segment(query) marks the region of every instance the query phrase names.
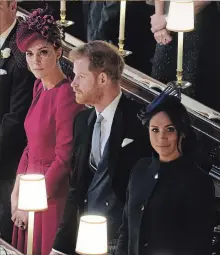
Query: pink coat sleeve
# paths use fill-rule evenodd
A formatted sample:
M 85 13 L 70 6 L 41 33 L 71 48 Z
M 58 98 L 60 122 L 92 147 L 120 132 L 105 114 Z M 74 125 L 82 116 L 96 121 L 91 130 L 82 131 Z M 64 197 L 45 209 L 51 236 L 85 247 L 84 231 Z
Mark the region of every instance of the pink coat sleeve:
M 27 169 L 28 163 L 28 152 L 29 150 L 28 145 L 27 145 L 24 150 L 18 166 L 17 173 L 18 174 L 25 174 Z M 40 83 L 40 80 L 36 80 L 34 85 L 33 92 L 33 101 L 38 92 Z
M 84 106 L 80 105 L 75 102 L 75 95 L 72 89 L 69 84 L 65 84 L 59 92 L 59 94 L 57 98 L 57 102 L 53 102 L 57 105 L 56 120 L 56 138 L 55 155 L 56 153 L 55 159 L 47 171 L 45 176 L 46 180 L 47 192 L 48 197 L 52 197 L 59 187 L 59 183 L 70 174 L 70 161 L 72 152 L 73 138 L 73 122 L 76 115 Z

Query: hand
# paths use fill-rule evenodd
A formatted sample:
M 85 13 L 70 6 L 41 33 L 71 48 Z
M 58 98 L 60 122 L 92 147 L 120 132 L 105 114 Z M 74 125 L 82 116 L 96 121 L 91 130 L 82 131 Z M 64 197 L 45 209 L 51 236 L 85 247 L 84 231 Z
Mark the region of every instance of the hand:
M 165 45 L 171 42 L 172 40 L 172 36 L 171 38 L 170 33 L 167 29 L 163 29 L 154 33 L 154 37 L 157 42 L 158 43 L 164 45 Z
M 154 33 L 163 29 L 166 27 L 166 22 L 165 15 L 161 15 L 155 14 L 150 17 L 151 19 L 151 29 L 152 33 Z
M 20 177 L 23 175 L 21 174 L 17 174 L 16 179 L 13 190 L 11 196 L 11 214 L 13 215 L 17 209 L 18 203 L 19 187 L 20 181 Z
M 12 216 L 12 218 L 11 218 L 14 223 L 17 227 L 22 228 L 24 231 L 27 227 L 28 223 L 28 212 L 17 210 Z
M 11 215 L 12 215 L 17 211 L 18 201 L 18 196 L 12 193 L 11 196 Z

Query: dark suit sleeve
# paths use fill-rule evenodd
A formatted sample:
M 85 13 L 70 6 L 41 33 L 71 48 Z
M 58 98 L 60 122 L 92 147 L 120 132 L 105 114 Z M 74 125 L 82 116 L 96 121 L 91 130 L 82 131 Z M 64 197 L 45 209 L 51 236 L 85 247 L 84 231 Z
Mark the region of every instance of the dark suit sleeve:
M 200 178 L 194 181 L 196 182 L 191 183 L 191 187 L 189 186 L 186 188 L 190 190 L 189 195 L 186 199 L 186 224 L 188 225 L 189 229 L 187 237 L 188 249 L 193 252 L 188 254 L 195 254 L 206 255 L 211 254 L 212 233 L 214 228 L 215 208 L 215 199 L 214 186 L 211 178 L 205 174 Z
M 77 233 L 78 227 L 78 208 L 77 187 L 77 170 L 75 161 L 76 157 L 76 155 L 74 151 L 73 158 L 73 166 L 74 170 L 72 175 L 71 180 L 69 192 L 67 199 L 63 217 L 62 223 L 61 223 L 56 236 L 53 247 L 54 250 L 59 251 L 66 254 L 74 254 L 74 252 L 76 244 Z M 73 148 L 77 148 L 76 140 L 76 135 L 75 128 L 76 124 L 74 123 L 74 143 Z M 76 116 L 75 122 L 76 122 L 77 117 Z
M 130 184 L 129 184 L 126 196 L 126 201 L 123 213 L 122 220 L 122 225 L 119 230 L 119 238 L 116 251 L 116 255 L 127 255 L 128 253 L 128 206 L 129 194 L 129 190 Z
M 112 31 L 112 27 L 115 27 L 115 25 L 114 25 L 116 21 L 119 16 L 120 8 L 120 2 L 118 1 L 104 1 L 104 6 L 102 10 L 101 17 L 98 28 L 96 30 L 93 37 L 93 40 L 104 40 L 109 41 L 113 39 L 111 38 L 110 38 L 109 34 L 111 34 L 110 31 Z
M 23 147 L 25 134 L 24 133 L 24 120 L 30 105 L 32 98 L 32 94 L 34 82 L 34 78 L 32 74 L 28 70 L 24 68 L 18 68 L 16 64 L 10 74 L 13 78 L 11 86 L 9 112 L 4 115 L 0 124 L 0 161 L 3 160 L 4 155 L 8 155 L 8 153 L 16 147 L 18 147 L 21 143 Z M 20 149 L 22 151 L 24 147 Z
M 66 254 L 74 254 L 75 246 L 76 246 L 77 230 L 78 229 L 77 220 L 78 208 L 76 194 L 76 174 L 73 174 L 71 182 L 71 185 L 64 212 L 63 219 L 62 223 L 61 223 L 56 236 L 53 247 L 54 250 L 59 251 Z

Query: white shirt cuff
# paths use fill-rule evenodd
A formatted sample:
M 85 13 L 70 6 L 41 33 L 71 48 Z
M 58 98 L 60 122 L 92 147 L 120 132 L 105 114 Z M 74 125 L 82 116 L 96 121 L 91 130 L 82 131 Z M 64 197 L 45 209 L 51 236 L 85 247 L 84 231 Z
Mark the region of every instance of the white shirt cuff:
M 58 251 L 54 249 L 52 249 L 52 251 L 57 253 L 58 254 L 64 255 L 68 255 L 68 254 Z

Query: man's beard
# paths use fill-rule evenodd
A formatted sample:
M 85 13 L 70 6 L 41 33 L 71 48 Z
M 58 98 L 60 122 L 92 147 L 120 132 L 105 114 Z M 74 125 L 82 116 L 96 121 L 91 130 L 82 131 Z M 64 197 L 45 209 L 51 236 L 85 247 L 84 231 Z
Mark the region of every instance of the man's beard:
M 95 90 L 84 93 L 80 91 L 76 92 L 76 102 L 80 104 L 84 104 L 88 105 L 93 106 L 97 104 L 101 101 L 103 97 L 103 93 L 102 90 L 98 89 L 99 90 Z

